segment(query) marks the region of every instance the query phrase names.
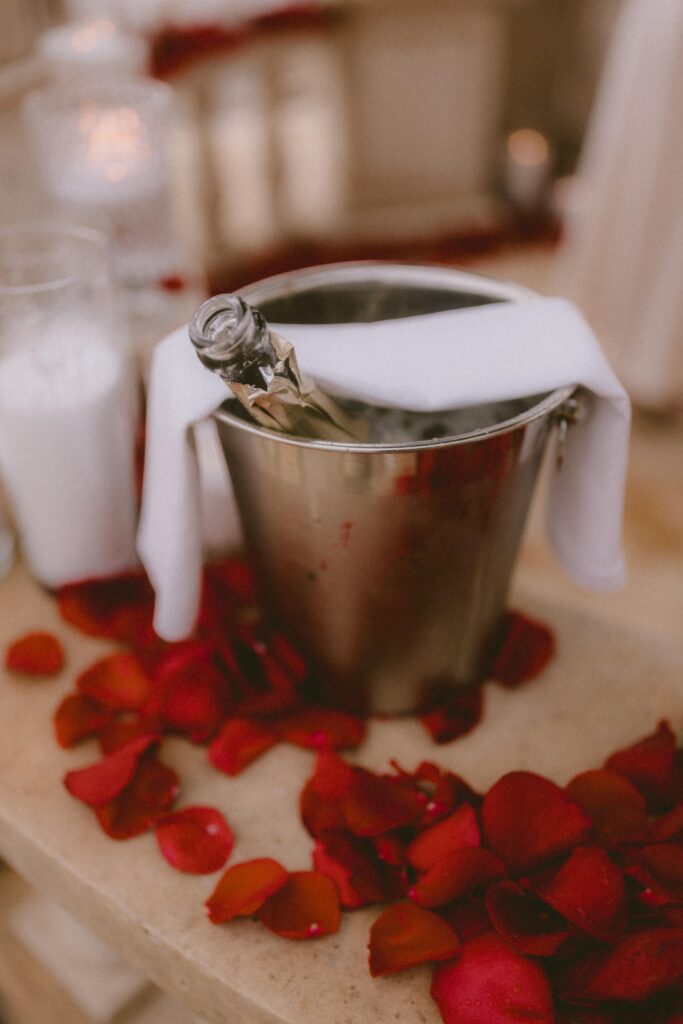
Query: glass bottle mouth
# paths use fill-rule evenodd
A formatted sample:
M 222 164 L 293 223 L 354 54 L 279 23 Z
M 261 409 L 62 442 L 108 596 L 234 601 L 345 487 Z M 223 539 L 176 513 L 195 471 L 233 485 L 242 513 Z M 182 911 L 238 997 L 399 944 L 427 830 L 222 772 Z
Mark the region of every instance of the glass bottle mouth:
M 252 307 L 238 295 L 222 294 L 208 299 L 195 312 L 189 326 L 189 336 L 202 363 L 230 383 L 263 385 L 262 368 L 275 366 L 277 356 L 271 341 L 268 325 L 258 310 Z

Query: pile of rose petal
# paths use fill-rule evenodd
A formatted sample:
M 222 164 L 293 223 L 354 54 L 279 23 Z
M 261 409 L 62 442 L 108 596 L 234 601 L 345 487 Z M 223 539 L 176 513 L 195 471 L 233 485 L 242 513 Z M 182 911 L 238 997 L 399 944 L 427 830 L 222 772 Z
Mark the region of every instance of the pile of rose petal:
M 65 748 L 95 736 L 103 754 L 95 763 L 66 773 L 65 784 L 72 795 L 91 807 L 102 829 L 114 839 L 126 839 L 153 828 L 163 857 L 179 870 L 203 874 L 223 869 L 233 848 L 233 834 L 223 815 L 213 807 L 175 807 L 181 780 L 158 756 L 164 736 L 176 734 L 207 747 L 207 757 L 217 769 L 234 776 L 278 741 L 319 751 L 314 772 L 301 793 L 301 816 L 315 843 L 310 869 L 290 872 L 268 856 L 228 867 L 205 904 L 212 923 L 253 915 L 278 935 L 305 940 L 336 932 L 342 911 L 378 904 L 383 907 L 370 931 L 370 972 L 377 977 L 434 961 L 432 993 L 446 1024 L 550 1024 L 683 1024 L 683 756 L 667 723 L 631 747 L 613 754 L 601 769 L 581 773 L 564 788 L 529 772 L 511 772 L 481 795 L 456 775 L 425 762 L 412 773 L 394 764 L 390 774 L 379 775 L 345 762 L 337 751 L 358 746 L 366 729 L 363 717 L 313 704 L 315 685 L 300 654 L 263 620 L 247 565 L 233 560 L 206 568 L 200 624 L 192 641 L 167 645 L 152 630 L 153 594 L 145 577 L 136 574 L 64 587 L 58 597 L 62 617 L 86 633 L 117 641 L 121 648 L 84 670 L 55 713 L 57 739 Z M 492 658 L 492 676 L 510 687 L 539 673 L 552 654 L 553 638 L 546 628 L 512 612 Z M 447 741 L 473 728 L 482 713 L 482 689 L 432 695 L 422 719 L 436 741 Z M 5 663 L 14 672 L 54 675 L 62 666 L 61 649 L 45 634 L 28 634 L 9 647 Z

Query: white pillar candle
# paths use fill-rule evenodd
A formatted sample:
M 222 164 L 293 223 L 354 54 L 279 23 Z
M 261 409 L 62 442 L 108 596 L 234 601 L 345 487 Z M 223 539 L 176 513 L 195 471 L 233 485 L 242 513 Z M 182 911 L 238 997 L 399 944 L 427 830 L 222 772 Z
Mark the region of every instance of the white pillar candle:
M 0 465 L 20 533 L 23 552 L 35 576 L 47 586 L 57 586 L 70 580 L 118 572 L 135 564 L 134 539 L 136 512 L 134 473 L 134 450 L 136 418 L 134 385 L 123 354 L 108 342 L 101 328 L 67 314 L 43 331 L 39 339 L 14 348 L 0 363 Z

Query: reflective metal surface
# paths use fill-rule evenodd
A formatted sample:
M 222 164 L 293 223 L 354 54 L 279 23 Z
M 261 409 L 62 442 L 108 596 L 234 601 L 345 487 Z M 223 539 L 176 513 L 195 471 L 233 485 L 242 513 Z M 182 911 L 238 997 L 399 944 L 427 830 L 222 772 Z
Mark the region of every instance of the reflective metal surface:
M 347 444 L 291 438 L 246 423 L 224 406 L 216 415 L 220 438 L 231 473 L 247 539 L 270 611 L 315 664 L 321 697 L 338 706 L 384 712 L 410 711 L 435 684 L 465 685 L 479 679 L 485 670 L 489 649 L 504 610 L 509 583 L 543 451 L 558 409 L 572 392 L 567 388 L 542 396 L 495 407 L 495 419 L 480 429 L 455 436 L 404 444 Z M 347 264 L 295 272 L 242 289 L 242 294 L 270 320 L 281 323 L 367 321 L 522 298 L 522 289 L 465 273 L 438 268 L 366 264 Z

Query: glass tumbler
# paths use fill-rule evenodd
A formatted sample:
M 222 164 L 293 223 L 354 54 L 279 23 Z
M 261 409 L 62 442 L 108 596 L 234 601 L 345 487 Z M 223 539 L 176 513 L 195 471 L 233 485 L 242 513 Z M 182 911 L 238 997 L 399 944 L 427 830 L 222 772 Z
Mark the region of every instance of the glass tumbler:
M 0 229 L 0 467 L 24 557 L 35 577 L 48 588 L 70 581 L 114 573 L 135 564 L 136 495 L 134 455 L 138 416 L 137 387 L 111 277 L 106 239 L 96 231 L 63 224 L 26 224 Z

